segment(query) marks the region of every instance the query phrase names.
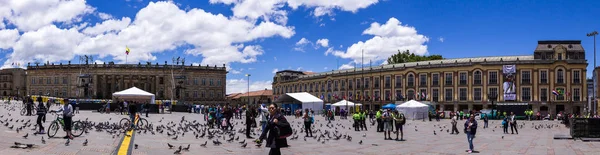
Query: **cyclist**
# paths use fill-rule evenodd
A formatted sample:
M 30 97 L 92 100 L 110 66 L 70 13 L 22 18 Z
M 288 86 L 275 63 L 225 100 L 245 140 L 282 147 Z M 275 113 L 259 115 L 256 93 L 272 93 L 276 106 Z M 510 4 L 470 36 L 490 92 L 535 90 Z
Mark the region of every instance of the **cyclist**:
M 50 111 L 53 112 L 63 112 L 63 118 L 65 131 L 67 134 L 68 135 L 63 138 L 66 138 L 73 139 L 72 132 L 71 134 L 72 122 L 72 118 L 74 115 L 73 111 L 74 113 L 73 106 L 69 103 L 68 99 L 65 99 L 63 107 L 57 111 Z
M 128 105 L 130 106 L 128 107 L 130 118 L 132 123 L 131 124 L 131 129 L 135 128 L 134 127 L 135 117 L 137 113 L 137 107 L 135 102 L 130 103 Z M 126 104 L 128 103 L 126 102 L 125 102 Z

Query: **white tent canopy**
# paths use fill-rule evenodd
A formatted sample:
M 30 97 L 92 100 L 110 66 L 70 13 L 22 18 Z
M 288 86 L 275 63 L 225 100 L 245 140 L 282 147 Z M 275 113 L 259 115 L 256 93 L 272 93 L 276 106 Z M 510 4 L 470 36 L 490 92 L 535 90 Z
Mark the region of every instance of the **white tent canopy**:
M 151 93 L 147 92 L 136 87 L 131 87 L 131 88 L 121 91 L 113 93 L 112 95 L 114 99 L 119 100 L 132 101 L 136 101 L 144 103 L 148 102 L 151 104 L 155 104 L 155 95 Z
M 396 106 L 396 110 L 403 113 L 407 119 L 422 119 L 428 116 L 428 114 L 429 106 L 427 105 L 414 100 L 410 100 L 400 105 Z
M 308 93 L 304 92 L 299 92 L 301 93 L 287 93 L 280 96 L 278 98 L 275 102 L 276 103 L 287 103 L 298 104 L 302 104 L 302 108 L 304 109 L 308 108 L 309 109 L 313 109 L 315 112 L 320 113 L 320 112 L 323 108 L 323 104 L 324 104 L 323 100 L 320 99 Z
M 331 105 L 331 106 L 336 107 L 343 107 L 347 106 L 349 107 L 360 106 L 363 104 L 355 103 L 354 103 L 350 101 L 344 100 L 342 100 L 338 102 Z

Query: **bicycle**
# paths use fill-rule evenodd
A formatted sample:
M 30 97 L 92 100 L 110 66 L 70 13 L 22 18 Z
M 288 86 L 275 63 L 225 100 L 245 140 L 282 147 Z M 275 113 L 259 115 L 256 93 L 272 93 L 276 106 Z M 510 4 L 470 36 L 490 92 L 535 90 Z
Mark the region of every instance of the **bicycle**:
M 27 106 L 24 106 L 21 110 L 20 112 L 21 116 L 25 116 L 27 113 Z M 36 107 L 34 106 L 32 106 L 31 113 L 33 115 L 35 115 L 37 112 Z
M 139 117 L 139 114 L 136 114 L 136 118 L 138 118 L 137 123 L 135 126 L 137 128 L 141 128 L 145 127 L 150 124 L 149 123 L 145 118 Z M 131 125 L 130 124 L 132 121 L 128 118 L 123 118 L 122 120 L 121 118 L 119 125 L 123 128 L 131 129 Z
M 59 127 L 63 129 L 64 132 L 65 128 L 64 119 L 61 117 L 54 111 L 50 111 L 51 114 L 56 115 L 56 119 L 53 121 L 51 123 L 48 129 L 47 135 L 51 138 L 55 136 L 58 131 Z M 85 124 L 80 121 L 73 121 L 72 124 L 72 130 L 71 132 L 74 137 L 78 137 L 81 136 L 84 132 L 85 128 Z

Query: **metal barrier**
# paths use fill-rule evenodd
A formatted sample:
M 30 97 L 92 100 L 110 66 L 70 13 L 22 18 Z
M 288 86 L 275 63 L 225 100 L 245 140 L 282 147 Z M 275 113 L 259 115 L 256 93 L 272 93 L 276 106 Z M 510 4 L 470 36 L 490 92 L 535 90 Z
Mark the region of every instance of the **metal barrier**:
M 600 138 L 600 118 L 570 118 L 570 135 L 575 138 L 575 137 L 582 138 Z

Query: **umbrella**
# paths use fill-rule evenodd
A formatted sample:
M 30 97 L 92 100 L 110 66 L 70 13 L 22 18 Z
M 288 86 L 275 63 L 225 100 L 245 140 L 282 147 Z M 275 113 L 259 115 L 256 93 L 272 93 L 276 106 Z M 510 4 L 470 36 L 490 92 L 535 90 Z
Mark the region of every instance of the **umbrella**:
M 381 108 L 386 109 L 395 109 L 396 107 L 396 105 L 392 103 L 390 103 L 385 105 Z

